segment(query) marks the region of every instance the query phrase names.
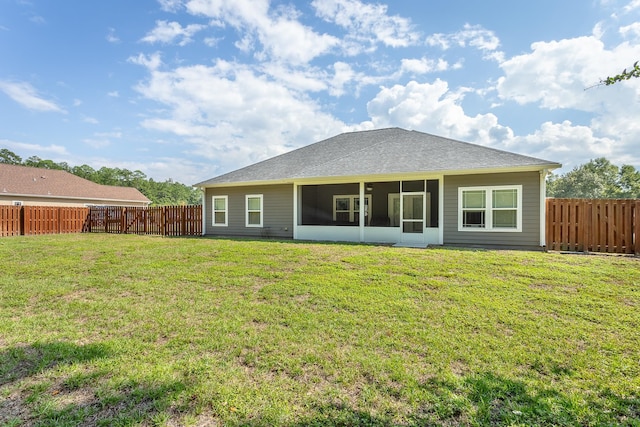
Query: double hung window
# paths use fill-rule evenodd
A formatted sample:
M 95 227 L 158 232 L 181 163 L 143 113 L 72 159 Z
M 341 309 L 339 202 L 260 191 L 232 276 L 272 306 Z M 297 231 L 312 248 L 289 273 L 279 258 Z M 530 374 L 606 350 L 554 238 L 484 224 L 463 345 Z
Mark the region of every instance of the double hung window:
M 228 196 L 213 196 L 212 204 L 213 216 L 213 226 L 228 226 Z
M 513 231 L 520 232 L 522 227 L 522 185 L 515 186 L 471 187 L 459 187 L 459 231 Z

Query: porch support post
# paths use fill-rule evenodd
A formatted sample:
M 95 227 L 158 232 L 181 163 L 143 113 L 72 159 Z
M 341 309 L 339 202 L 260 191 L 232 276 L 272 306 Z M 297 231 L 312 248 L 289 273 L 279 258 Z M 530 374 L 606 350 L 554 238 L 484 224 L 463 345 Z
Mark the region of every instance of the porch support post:
M 201 186 L 200 190 L 202 193 L 202 213 L 201 211 L 202 219 L 202 230 L 201 234 L 202 236 L 206 235 L 206 224 L 207 226 L 206 219 L 206 188 Z M 146 226 L 146 222 L 145 220 L 145 224 Z M 212 208 L 213 210 L 213 205 Z
M 364 239 L 365 213 L 365 206 L 366 208 L 365 199 L 365 184 L 362 180 L 359 184 L 359 199 L 360 203 L 359 212 L 359 241 L 364 243 Z
M 540 221 L 540 246 L 545 248 L 546 244 L 546 178 L 548 173 L 550 172 L 546 169 L 540 171 Z
M 298 237 L 298 224 L 299 220 L 298 215 L 299 215 L 298 208 L 299 210 L 298 199 L 298 186 L 295 182 L 293 185 L 293 238 L 295 241 Z

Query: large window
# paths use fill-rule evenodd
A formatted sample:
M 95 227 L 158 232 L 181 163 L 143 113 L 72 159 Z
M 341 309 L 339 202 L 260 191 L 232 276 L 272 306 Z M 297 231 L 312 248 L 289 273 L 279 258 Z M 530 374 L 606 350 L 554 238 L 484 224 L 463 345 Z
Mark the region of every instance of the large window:
M 263 227 L 263 195 L 246 195 L 246 227 Z
M 213 196 L 212 204 L 213 208 L 213 226 L 228 226 L 227 218 L 228 220 L 228 196 Z
M 459 231 L 512 231 L 520 232 L 522 227 L 522 185 L 516 186 L 472 187 L 459 187 Z
M 358 195 L 333 195 L 333 221 L 340 223 L 351 223 L 358 222 L 360 209 L 360 199 Z M 371 201 L 371 195 L 365 195 L 365 217 L 368 217 Z

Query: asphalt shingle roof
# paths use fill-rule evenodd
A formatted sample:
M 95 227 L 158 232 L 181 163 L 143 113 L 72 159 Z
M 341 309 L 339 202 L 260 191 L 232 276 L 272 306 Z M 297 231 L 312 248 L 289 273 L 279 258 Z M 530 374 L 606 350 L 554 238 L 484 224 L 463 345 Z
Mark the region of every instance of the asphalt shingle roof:
M 207 185 L 277 181 L 311 178 L 380 175 L 422 172 L 426 173 L 452 171 L 476 171 L 480 172 L 484 169 L 503 169 L 527 167 L 552 168 L 561 167 L 558 163 L 415 131 L 410 131 L 398 128 L 376 130 L 345 133 L 330 138 L 202 182 L 194 185 L 202 187 Z
M 65 198 L 77 198 L 91 200 L 108 201 L 151 202 L 148 198 L 135 188 L 103 185 L 82 178 L 65 171 L 6 164 L 0 163 L 0 194 Z

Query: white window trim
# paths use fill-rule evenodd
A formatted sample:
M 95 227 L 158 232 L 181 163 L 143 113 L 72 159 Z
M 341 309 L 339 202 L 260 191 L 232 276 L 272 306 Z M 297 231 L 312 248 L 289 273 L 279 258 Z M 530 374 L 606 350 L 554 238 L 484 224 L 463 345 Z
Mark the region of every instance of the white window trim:
M 245 195 L 245 227 L 254 227 L 259 228 L 263 227 L 263 218 L 264 214 L 263 199 L 263 194 L 255 194 L 251 195 Z M 249 212 L 257 212 L 255 211 L 249 211 L 248 206 L 249 208 L 249 198 L 259 198 L 260 202 L 260 224 L 249 224 Z
M 356 194 L 352 194 L 348 195 L 333 195 L 333 221 L 337 220 L 336 200 L 340 198 L 349 198 L 349 211 L 338 211 L 341 212 L 349 212 L 349 222 L 355 222 L 359 214 L 359 210 L 355 210 L 355 199 L 359 199 L 360 196 Z M 369 213 L 371 210 L 371 194 L 365 194 L 365 217 L 368 217 Z
M 503 186 L 489 186 L 467 187 L 458 187 L 458 231 L 465 232 L 522 232 L 522 185 L 505 185 Z M 493 211 L 492 196 L 494 190 L 517 190 L 516 228 L 505 228 L 501 227 L 497 228 L 493 228 Z M 485 191 L 485 227 L 463 227 L 463 191 Z
M 213 195 L 212 198 L 212 227 L 228 227 L 228 212 L 229 208 L 228 203 L 228 195 Z M 225 216 L 225 223 L 216 223 L 215 216 L 216 212 L 223 212 L 220 210 L 215 210 L 215 199 L 225 199 L 225 211 L 224 209 Z

